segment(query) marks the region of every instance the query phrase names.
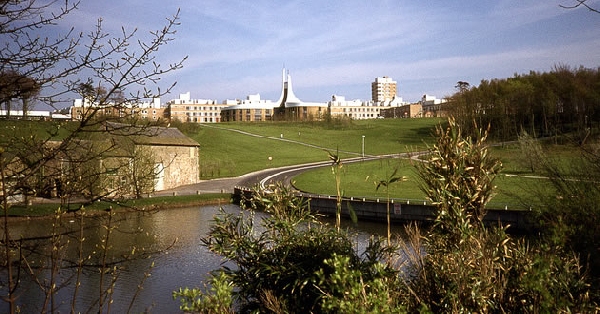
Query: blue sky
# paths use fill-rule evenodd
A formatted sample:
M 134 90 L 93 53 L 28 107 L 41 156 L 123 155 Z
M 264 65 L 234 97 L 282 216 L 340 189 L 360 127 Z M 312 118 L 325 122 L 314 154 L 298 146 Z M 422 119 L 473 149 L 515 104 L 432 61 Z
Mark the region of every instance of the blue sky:
M 423 94 L 435 95 L 439 98 L 452 94 L 457 81 L 462 80 L 477 86 L 482 79 L 501 78 L 531 71 L 549 71 L 556 65 L 581 66 L 595 68 L 600 66 L 600 15 L 583 8 L 567 10 L 558 5 L 572 5 L 576 0 L 444 1 L 440 0 L 410 1 L 319 0 L 287 1 L 262 0 L 244 1 L 214 0 L 191 1 L 177 0 L 123 0 L 118 1 L 83 1 L 79 9 L 66 21 L 82 31 L 92 30 L 98 18 L 102 18 L 106 30 L 117 33 L 123 25 L 127 29 L 137 28 L 143 33 L 160 28 L 165 24 L 165 19 L 181 8 L 180 21 L 175 40 L 160 51 L 159 58 L 164 64 L 188 56 L 184 68 L 164 77 L 165 82 L 178 81 L 174 91 L 164 102 L 190 90 L 192 98 L 224 100 L 244 98 L 250 94 L 260 93 L 263 99 L 277 100 L 280 92 L 281 70 L 284 65 L 292 75 L 295 94 L 304 101 L 328 101 L 334 93 L 350 99 L 370 99 L 370 83 L 378 76 L 389 76 L 398 82 L 398 94 L 408 101 L 418 101 Z M 590 5 L 600 8 L 600 0 L 588 0 Z

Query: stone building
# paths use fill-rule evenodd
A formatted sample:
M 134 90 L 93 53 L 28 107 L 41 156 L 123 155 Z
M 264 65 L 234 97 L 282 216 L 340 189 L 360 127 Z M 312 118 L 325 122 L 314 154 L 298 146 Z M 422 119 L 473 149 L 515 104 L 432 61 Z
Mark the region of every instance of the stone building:
M 154 175 L 153 191 L 157 191 L 169 189 L 184 185 L 193 184 L 199 182 L 199 143 L 181 133 L 177 128 L 159 127 L 158 126 L 140 127 L 111 123 L 106 125 L 107 131 L 112 137 L 116 138 L 116 142 L 125 153 L 123 158 L 128 158 L 135 159 L 140 157 L 139 153 L 143 156 L 151 156 Z
M 9 202 L 26 202 L 29 196 L 52 198 L 60 197 L 66 200 L 75 197 L 83 197 L 90 201 L 105 198 L 138 197 L 158 191 L 199 182 L 199 144 L 175 128 L 148 126 L 138 126 L 116 123 L 106 122 L 100 130 L 96 129 L 66 142 L 56 141 L 41 142 L 6 154 L 2 171 L 4 179 L 0 183 L 0 199 L 4 198 Z M 37 167 L 30 167 L 32 163 Z
M 447 105 L 447 99 L 439 99 L 434 96 L 426 94 L 422 96 L 420 103 L 422 105 L 423 115 L 425 117 L 447 117 L 446 103 Z
M 131 102 L 110 101 L 103 103 L 93 102 L 87 99 L 74 99 L 73 104 L 69 110 L 70 116 L 74 121 L 82 120 L 90 115 L 98 117 L 123 118 L 132 117 L 137 117 L 149 120 L 150 121 L 157 121 L 164 118 L 165 114 L 165 108 L 160 106 L 160 98 L 155 98 L 149 101 Z

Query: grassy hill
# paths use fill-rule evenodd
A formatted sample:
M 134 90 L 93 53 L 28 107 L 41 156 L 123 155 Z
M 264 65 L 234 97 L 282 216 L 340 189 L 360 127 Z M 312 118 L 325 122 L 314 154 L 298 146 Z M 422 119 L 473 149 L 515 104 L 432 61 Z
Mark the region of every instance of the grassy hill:
M 273 122 L 251 123 L 228 123 L 193 125 L 181 125 L 184 132 L 200 144 L 200 157 L 201 179 L 237 176 L 263 169 L 311 162 L 328 160 L 328 152 L 339 152 L 341 159 L 362 156 L 363 135 L 365 155 L 383 155 L 426 150 L 426 144 L 433 143 L 432 133 L 435 125 L 445 120 L 432 119 L 385 119 L 350 121 L 316 122 Z M 384 179 L 398 166 L 399 174 L 407 177 L 407 181 L 392 185 L 390 189 L 392 197 L 406 200 L 421 201 L 426 198 L 419 188 L 417 176 L 411 163 L 402 159 L 386 159 L 377 161 L 344 165 L 342 176 L 342 188 L 346 196 L 385 198 L 385 190 L 376 191 L 374 182 Z M 543 179 L 529 177 L 530 172 L 519 161 L 520 151 L 517 144 L 492 149 L 492 154 L 501 159 L 504 165 L 503 175 L 497 177 L 498 194 L 492 202 L 494 207 L 525 208 L 535 201 L 532 195 L 544 189 L 550 194 L 552 190 Z M 334 195 L 335 191 L 334 179 L 329 166 L 321 169 L 310 171 L 294 178 L 296 186 L 302 190 L 314 193 Z M 47 129 L 53 129 L 53 123 L 37 121 L 0 121 L 0 134 L 5 140 L 16 134 L 20 136 L 47 136 Z M 568 148 L 554 147 L 554 154 L 567 161 L 569 155 L 563 156 Z M 55 138 L 64 137 L 67 127 L 63 127 Z
M 196 130 L 187 134 L 200 143 L 201 169 L 201 179 L 207 179 L 219 177 L 237 176 L 265 168 L 328 160 L 328 151 L 333 152 L 339 151 L 342 158 L 354 157 L 362 155 L 362 136 L 365 135 L 365 155 L 383 155 L 425 149 L 424 143 L 432 143 L 432 128 L 441 121 L 437 119 L 378 119 L 379 120 L 343 121 L 335 123 L 315 122 L 303 122 L 222 123 L 202 125 Z
M 302 122 L 225 123 L 206 125 L 202 125 L 190 135 L 201 144 L 201 166 L 203 179 L 240 175 L 265 168 L 328 160 L 328 151 L 333 152 L 339 151 L 342 158 L 362 156 L 362 136 L 365 135 L 365 155 L 382 155 L 425 150 L 427 144 L 433 143 L 432 131 L 435 126 L 444 120 L 436 119 L 379 119 L 377 120 L 347 121 L 330 124 L 323 122 Z M 399 175 L 407 176 L 407 181 L 394 184 L 389 188 L 392 198 L 417 202 L 423 201 L 425 197 L 418 184 L 418 177 L 410 161 L 402 159 L 385 159 L 377 161 L 346 164 L 342 172 L 342 188 L 345 196 L 376 198 L 385 198 L 385 190 L 376 191 L 376 181 L 384 179 L 398 167 Z M 517 144 L 492 148 L 492 153 L 503 161 L 505 166 L 502 174 L 496 180 L 498 194 L 490 205 L 497 208 L 526 209 L 536 203 L 536 194 L 541 189 L 551 194 L 551 189 L 546 180 L 527 176 L 530 174 L 519 161 L 520 151 Z M 296 187 L 307 192 L 329 195 L 335 195 L 334 179 L 329 166 L 302 174 L 294 178 Z

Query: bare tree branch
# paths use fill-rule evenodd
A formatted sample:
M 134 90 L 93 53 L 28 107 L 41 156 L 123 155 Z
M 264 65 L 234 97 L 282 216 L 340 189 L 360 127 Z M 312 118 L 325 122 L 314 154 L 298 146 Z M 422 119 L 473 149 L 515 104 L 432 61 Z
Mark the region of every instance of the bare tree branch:
M 133 192 L 138 195 L 145 192 L 155 176 L 153 156 L 117 139 L 114 135 L 119 131 L 106 129 L 107 122 L 135 122 L 140 132 L 126 136 L 153 136 L 147 132 L 155 122 L 134 120 L 136 104 L 147 98 L 159 97 L 170 91 L 175 82 L 160 90 L 161 77 L 182 67 L 186 57 L 165 66 L 160 64 L 159 50 L 174 39 L 179 21 L 179 12 L 166 20 L 166 25 L 150 33 L 148 40 L 135 29 L 130 31 L 123 28 L 116 35 L 103 30 L 102 18 L 98 20 L 93 31 L 84 34 L 71 27 L 64 32 L 58 27 L 62 19 L 76 10 L 80 3 L 76 0 L 0 0 L 0 104 L 10 109 L 12 100 L 20 98 L 25 113 L 32 108 L 35 101 L 55 108 L 66 99 L 72 99 L 74 95 L 80 95 L 96 105 L 87 109 L 82 119 L 71 123 L 37 124 L 33 127 L 21 129 L 10 123 L 5 124 L 6 131 L 0 137 L 0 200 L 3 211 L 3 226 L 0 253 L 4 259 L 2 265 L 8 269 L 0 280 L 6 288 L 0 298 L 10 304 L 10 312 L 16 312 L 20 271 L 27 263 L 27 255 L 15 256 L 12 252 L 27 254 L 19 243 L 11 238 L 8 222 L 9 210 L 17 197 L 41 196 L 51 190 L 59 194 L 66 210 L 73 197 L 83 197 L 91 201 L 107 197 L 122 197 Z M 57 250 L 53 253 L 49 267 L 53 273 L 66 264 L 57 254 L 67 245 L 59 232 L 51 231 Z M 39 287 L 50 297 L 62 286 L 53 278 Z M 54 309 L 53 300 L 43 305 L 44 310 Z M 111 266 L 109 260 L 101 263 L 103 269 Z M 143 165 L 135 165 L 135 158 L 143 159 Z M 133 191 L 131 182 L 122 180 L 138 180 Z M 106 112 L 124 113 L 115 117 Z
M 576 2 L 572 5 L 558 5 L 562 8 L 567 9 L 573 9 L 581 7 L 584 7 L 593 12 L 598 13 L 600 14 L 600 10 L 597 9 L 590 6 L 587 2 L 589 0 L 573 0 Z

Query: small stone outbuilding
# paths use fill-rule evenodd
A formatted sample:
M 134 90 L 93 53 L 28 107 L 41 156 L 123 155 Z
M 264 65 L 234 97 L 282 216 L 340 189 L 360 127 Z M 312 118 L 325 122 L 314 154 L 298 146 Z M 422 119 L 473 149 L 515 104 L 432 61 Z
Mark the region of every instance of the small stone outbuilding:
M 154 171 L 156 175 L 154 181 L 154 191 L 164 190 L 173 188 L 184 185 L 193 184 L 199 182 L 199 144 L 195 141 L 185 135 L 176 128 L 152 126 L 136 127 L 138 126 L 125 126 L 121 124 L 111 123 L 106 125 L 107 131 L 114 136 L 119 144 L 125 147 L 129 147 L 133 146 L 136 151 L 145 150 L 149 151 L 154 161 Z

